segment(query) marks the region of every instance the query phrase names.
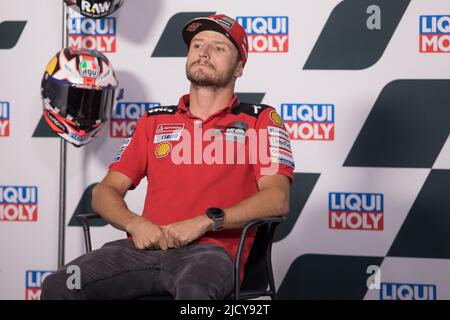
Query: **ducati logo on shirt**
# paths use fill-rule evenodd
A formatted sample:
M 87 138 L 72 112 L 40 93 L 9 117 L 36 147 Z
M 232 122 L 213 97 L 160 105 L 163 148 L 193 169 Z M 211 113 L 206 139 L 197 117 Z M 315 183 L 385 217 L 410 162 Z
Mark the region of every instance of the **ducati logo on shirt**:
M 216 128 L 215 130 L 215 134 L 216 136 L 220 135 L 221 132 L 224 132 L 224 139 L 227 141 L 243 143 L 245 143 L 245 139 L 247 130 L 249 125 L 245 122 L 239 121 L 235 121 L 225 128 Z
M 228 141 L 234 142 L 234 141 L 242 143 L 245 143 L 246 130 L 241 128 L 238 128 L 230 127 L 226 129 L 225 134 L 225 140 Z

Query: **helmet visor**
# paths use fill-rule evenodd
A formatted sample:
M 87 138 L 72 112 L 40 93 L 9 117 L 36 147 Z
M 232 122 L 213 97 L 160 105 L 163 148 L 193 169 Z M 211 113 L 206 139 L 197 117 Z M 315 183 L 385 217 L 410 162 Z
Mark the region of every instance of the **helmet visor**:
M 114 87 L 108 87 L 97 90 L 93 89 L 80 88 L 71 86 L 66 82 L 49 77 L 43 88 L 43 97 L 49 99 L 49 104 L 55 109 L 59 109 L 59 114 L 67 118 L 69 116 L 73 118 L 71 120 L 78 124 L 80 129 L 87 130 L 91 129 L 96 123 L 107 121 L 110 115 L 114 96 Z

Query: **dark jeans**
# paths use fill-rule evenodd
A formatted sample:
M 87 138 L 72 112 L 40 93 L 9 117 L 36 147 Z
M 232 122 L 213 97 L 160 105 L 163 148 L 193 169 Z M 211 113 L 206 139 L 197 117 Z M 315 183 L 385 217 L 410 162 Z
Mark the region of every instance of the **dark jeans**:
M 135 248 L 133 242 L 125 239 L 107 243 L 101 248 L 79 257 L 66 265 L 60 270 L 46 277 L 43 283 L 41 299 L 134 299 L 144 296 L 154 295 L 159 296 L 171 296 L 176 299 L 224 299 L 232 290 L 234 282 L 234 265 L 229 255 L 221 246 L 207 243 L 195 244 L 175 249 L 161 250 L 140 250 Z M 73 273 L 66 273 L 69 265 L 77 265 L 81 271 L 81 289 L 68 289 L 67 280 Z

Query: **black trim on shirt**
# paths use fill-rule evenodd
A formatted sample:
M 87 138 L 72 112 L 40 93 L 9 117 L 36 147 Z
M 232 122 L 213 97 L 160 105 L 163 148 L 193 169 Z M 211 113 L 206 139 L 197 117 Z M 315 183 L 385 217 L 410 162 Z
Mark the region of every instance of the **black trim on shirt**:
M 233 107 L 232 111 L 231 113 L 235 115 L 242 113 L 258 118 L 259 116 L 265 109 L 270 107 L 269 105 L 261 104 L 251 104 L 243 102 L 242 102 L 237 106 Z M 257 111 L 255 114 L 255 110 Z M 254 107 L 256 106 L 257 108 Z
M 148 109 L 147 112 L 147 117 L 155 115 L 166 114 L 174 114 L 177 112 L 178 108 L 178 106 L 174 105 L 170 106 L 156 106 Z

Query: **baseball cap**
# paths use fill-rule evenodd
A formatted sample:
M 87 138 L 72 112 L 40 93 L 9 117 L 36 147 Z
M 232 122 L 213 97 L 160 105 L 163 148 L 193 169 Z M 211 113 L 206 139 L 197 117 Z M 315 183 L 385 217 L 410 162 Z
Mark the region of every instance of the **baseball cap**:
M 188 47 L 189 47 L 191 41 L 196 34 L 202 31 L 209 30 L 221 33 L 228 37 L 233 44 L 237 48 L 244 65 L 246 63 L 248 55 L 248 46 L 247 35 L 243 27 L 233 19 L 226 15 L 222 14 L 212 15 L 213 16 L 195 18 L 186 23 L 182 31 L 183 38 Z

